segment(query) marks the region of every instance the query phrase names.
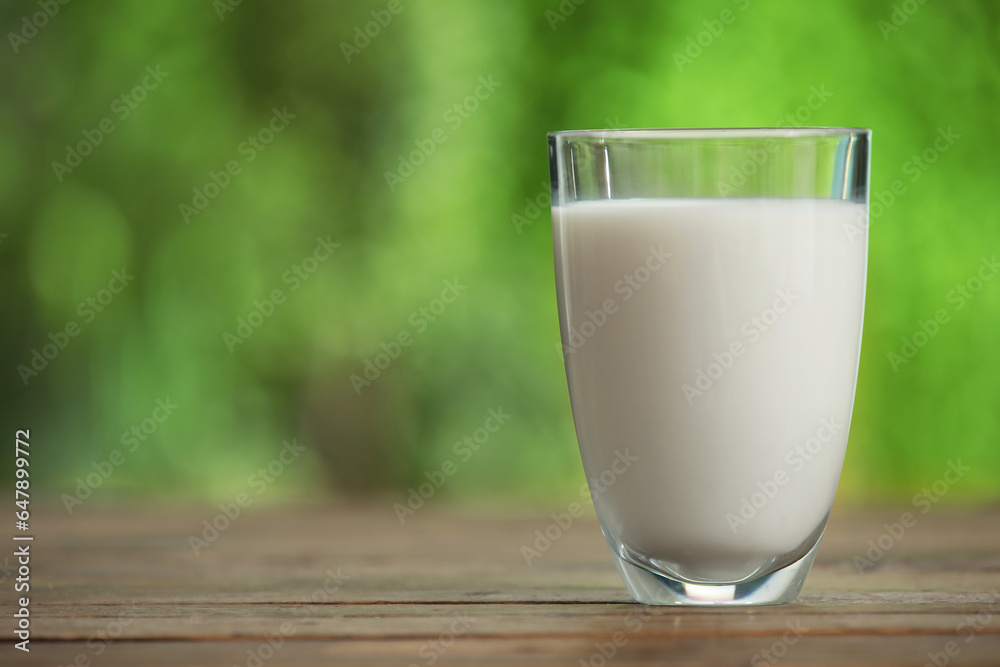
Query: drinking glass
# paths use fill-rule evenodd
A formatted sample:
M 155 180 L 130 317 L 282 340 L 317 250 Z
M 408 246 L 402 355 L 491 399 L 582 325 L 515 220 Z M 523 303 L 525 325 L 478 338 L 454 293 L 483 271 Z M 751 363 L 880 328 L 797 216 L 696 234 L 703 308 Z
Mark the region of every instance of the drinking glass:
M 616 565 L 631 595 L 640 603 L 684 605 L 748 605 L 788 602 L 798 595 L 826 526 L 842 467 L 852 413 L 860 351 L 867 267 L 870 130 L 855 128 L 757 128 L 747 129 L 603 130 L 555 132 L 549 135 L 556 287 L 564 358 L 578 443 L 596 512 Z

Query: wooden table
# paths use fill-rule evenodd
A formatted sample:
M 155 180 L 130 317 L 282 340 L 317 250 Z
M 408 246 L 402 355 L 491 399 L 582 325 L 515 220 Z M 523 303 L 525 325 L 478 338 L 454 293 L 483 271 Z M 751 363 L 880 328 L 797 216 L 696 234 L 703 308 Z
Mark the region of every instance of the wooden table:
M 12 578 L 3 583 L 4 665 L 246 665 L 455 665 L 459 664 L 562 665 L 737 665 L 808 664 L 918 665 L 937 664 L 1000 665 L 1000 511 L 947 514 L 934 509 L 896 539 L 885 527 L 907 510 L 834 514 L 813 571 L 798 602 L 780 606 L 734 609 L 647 607 L 630 602 L 593 518 L 578 518 L 529 566 L 521 550 L 553 521 L 548 513 L 423 508 L 401 526 L 389 504 L 292 509 L 248 508 L 197 555 L 189 542 L 219 510 L 83 507 L 70 517 L 60 506 L 32 515 L 30 654 L 13 649 Z M 856 560 L 880 540 L 888 549 L 881 557 L 873 550 L 870 567 Z

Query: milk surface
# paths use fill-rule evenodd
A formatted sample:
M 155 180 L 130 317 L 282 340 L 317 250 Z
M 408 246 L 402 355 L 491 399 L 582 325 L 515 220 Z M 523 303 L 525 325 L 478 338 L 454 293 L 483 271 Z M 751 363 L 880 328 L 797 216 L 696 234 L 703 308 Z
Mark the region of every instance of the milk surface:
M 553 207 L 557 287 L 564 354 L 579 444 L 600 521 L 612 546 L 640 554 L 679 577 L 697 581 L 738 581 L 799 548 L 822 526 L 834 499 L 848 436 L 860 348 L 867 256 L 867 205 L 835 200 L 792 199 L 635 199 L 576 203 Z M 619 475 L 615 471 L 616 455 L 626 452 L 637 461 Z

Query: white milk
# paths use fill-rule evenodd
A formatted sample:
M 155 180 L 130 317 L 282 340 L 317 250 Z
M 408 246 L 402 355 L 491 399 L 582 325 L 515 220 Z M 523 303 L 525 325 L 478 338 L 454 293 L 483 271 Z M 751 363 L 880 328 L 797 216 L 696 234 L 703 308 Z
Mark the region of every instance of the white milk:
M 833 501 L 845 452 L 859 357 L 866 270 L 867 206 L 843 201 L 803 199 L 647 199 L 576 203 L 553 208 L 557 287 L 564 352 L 575 421 L 584 464 L 605 533 L 613 545 L 647 557 L 679 577 L 697 581 L 738 581 L 799 548 L 823 523 Z M 627 452 L 636 461 L 625 470 L 615 454 Z

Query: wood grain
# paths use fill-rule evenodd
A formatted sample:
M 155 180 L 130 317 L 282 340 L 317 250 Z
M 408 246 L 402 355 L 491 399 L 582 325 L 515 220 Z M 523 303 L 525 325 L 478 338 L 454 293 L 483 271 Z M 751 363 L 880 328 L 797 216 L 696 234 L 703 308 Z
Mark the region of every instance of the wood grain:
M 521 553 L 552 520 L 548 512 L 425 509 L 401 525 L 388 502 L 384 505 L 247 509 L 197 555 L 189 543 L 220 510 L 85 506 L 69 516 L 58 506 L 33 514 L 31 654 L 3 647 L 0 664 L 175 665 L 253 665 L 259 648 L 273 665 L 590 664 L 820 664 L 922 665 L 938 654 L 950 664 L 1000 664 L 1000 518 L 1000 511 L 930 512 L 889 544 L 887 529 L 907 509 L 834 514 L 802 596 L 793 604 L 748 609 L 668 608 L 634 605 L 622 586 L 594 518 L 579 518 L 530 565 Z M 4 595 L 1 625 L 7 639 L 13 632 L 11 599 Z M 885 553 L 869 550 L 881 541 Z

